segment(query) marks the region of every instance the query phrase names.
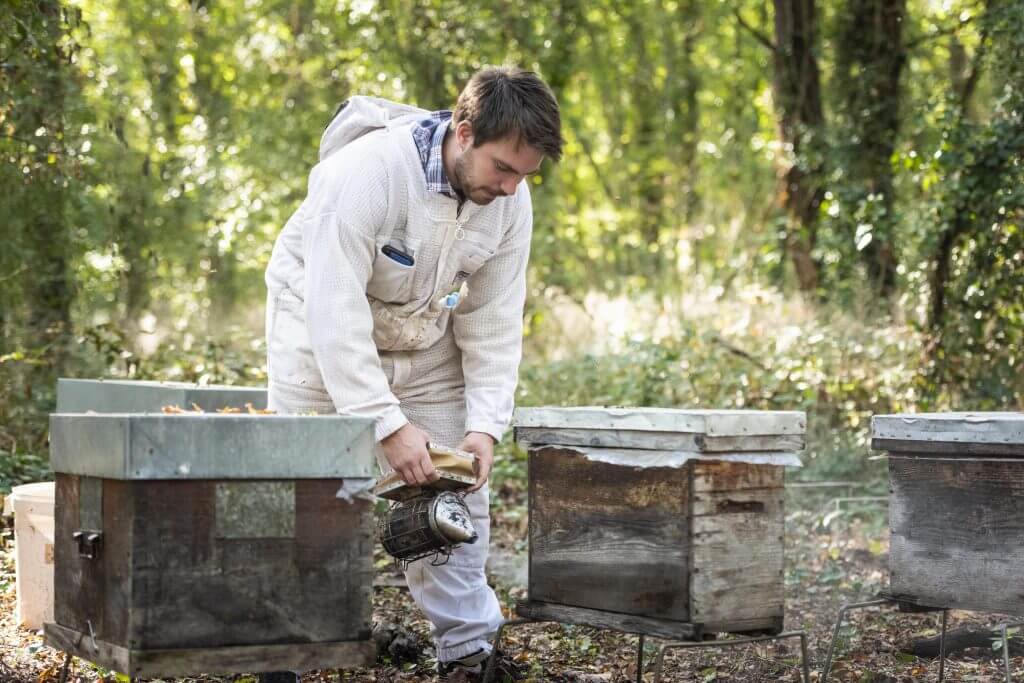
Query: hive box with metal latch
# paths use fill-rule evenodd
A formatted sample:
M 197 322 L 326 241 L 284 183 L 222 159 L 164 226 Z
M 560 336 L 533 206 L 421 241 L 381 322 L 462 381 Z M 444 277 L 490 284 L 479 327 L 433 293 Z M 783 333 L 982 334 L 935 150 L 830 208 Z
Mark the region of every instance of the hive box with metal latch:
M 802 449 L 806 420 L 802 412 L 686 410 L 643 408 L 534 408 L 517 410 L 514 420 L 516 439 L 529 449 L 529 583 L 527 600 L 517 605 L 517 613 L 528 618 L 583 624 L 674 639 L 698 639 L 706 632 L 780 632 L 784 613 L 783 538 L 784 466 L 800 464 L 796 452 Z
M 183 414 L 56 414 L 51 416 L 51 464 L 56 474 L 55 623 L 45 625 L 46 643 L 132 677 L 178 677 L 199 674 L 366 666 L 376 658 L 371 636 L 373 505 L 359 498 L 338 498 L 339 490 L 366 488 L 375 473 L 373 421 L 354 417 L 187 413 Z
M 882 415 L 872 418 L 872 447 L 887 452 L 890 478 L 890 596 L 901 601 L 924 607 L 975 610 L 1024 616 L 1024 412 L 980 412 Z

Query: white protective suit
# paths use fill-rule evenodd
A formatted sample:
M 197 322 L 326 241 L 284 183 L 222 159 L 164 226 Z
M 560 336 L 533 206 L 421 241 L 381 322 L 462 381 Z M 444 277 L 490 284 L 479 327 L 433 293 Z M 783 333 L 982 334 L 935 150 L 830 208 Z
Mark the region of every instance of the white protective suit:
M 467 201 L 459 211 L 457 200 L 429 191 L 410 127 L 427 112 L 372 98 L 356 97 L 335 117 L 321 141 L 320 161 L 311 172 L 307 197 L 279 236 L 266 274 L 269 407 L 283 413 L 316 411 L 374 417 L 378 441 L 410 421 L 426 431 L 434 443 L 456 447 L 467 431 L 485 432 L 500 440 L 511 418 L 521 347 L 525 278 L 532 228 L 532 209 L 525 181 L 513 196 L 500 198 L 483 207 Z M 489 538 L 487 487 L 466 497 L 480 540 L 456 550 L 447 564 L 434 568 L 424 559 L 412 564 L 406 573 L 411 595 L 432 622 L 439 660 L 451 661 L 485 648 L 502 620 L 499 604 L 484 575 Z M 414 255 L 415 264 L 406 267 L 380 251 L 389 244 Z M 451 309 L 452 292 L 460 292 L 457 305 Z

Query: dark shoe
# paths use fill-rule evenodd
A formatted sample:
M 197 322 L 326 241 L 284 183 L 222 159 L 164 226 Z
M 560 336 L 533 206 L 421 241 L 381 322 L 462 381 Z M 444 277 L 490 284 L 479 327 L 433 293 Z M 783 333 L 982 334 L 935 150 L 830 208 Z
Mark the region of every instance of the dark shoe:
M 453 681 L 475 681 L 481 679 L 490 653 L 486 649 L 481 649 L 460 659 L 447 662 L 438 662 L 438 673 L 441 678 Z
M 257 679 L 258 683 L 300 683 L 300 678 L 298 674 L 290 671 L 279 671 L 277 672 L 262 672 L 257 675 Z

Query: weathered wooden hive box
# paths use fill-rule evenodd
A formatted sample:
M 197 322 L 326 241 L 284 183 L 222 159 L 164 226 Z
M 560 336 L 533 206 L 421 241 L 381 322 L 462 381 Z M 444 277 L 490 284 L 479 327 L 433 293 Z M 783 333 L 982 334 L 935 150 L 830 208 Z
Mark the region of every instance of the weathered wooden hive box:
M 976 610 L 1024 616 L 1024 413 L 976 413 L 914 414 L 875 416 L 872 421 L 872 447 L 888 452 L 890 480 L 890 591 L 893 597 L 922 606 Z
M 515 438 L 529 449 L 529 598 L 517 608 L 524 617 L 580 623 L 670 638 L 688 639 L 715 632 L 777 632 L 782 629 L 784 610 L 783 580 L 784 466 L 800 464 L 796 452 L 803 448 L 806 419 L 802 412 L 578 408 L 531 408 L 516 411 Z
M 371 503 L 359 498 L 340 499 L 337 494 L 369 484 L 375 473 L 374 440 L 371 420 L 338 416 L 292 416 L 194 413 L 190 414 L 56 414 L 51 416 L 51 465 L 56 474 L 55 623 L 45 625 L 46 643 L 132 677 L 177 677 L 197 674 L 364 666 L 374 661 L 371 627 L 373 520 Z M 209 405 L 224 405 L 222 396 Z

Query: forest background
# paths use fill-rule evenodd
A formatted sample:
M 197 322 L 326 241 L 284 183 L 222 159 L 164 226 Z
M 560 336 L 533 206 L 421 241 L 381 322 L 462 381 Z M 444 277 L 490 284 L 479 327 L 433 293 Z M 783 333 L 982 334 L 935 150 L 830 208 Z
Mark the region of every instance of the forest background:
M 513 63 L 540 72 L 562 103 L 565 159 L 532 179 L 535 215 L 519 404 L 620 405 L 807 410 L 811 417 L 804 478 L 879 480 L 881 464 L 869 460 L 868 423 L 873 412 L 1024 408 L 1024 2 L 1020 0 L 591 0 L 449 2 L 437 0 L 168 0 L 0 0 L 0 489 L 47 477 L 47 414 L 54 409 L 56 376 L 114 377 L 260 385 L 264 381 L 263 274 L 276 235 L 302 198 L 321 132 L 340 102 L 355 94 L 377 95 L 433 109 L 449 108 L 468 77 L 483 65 Z M 521 455 L 505 444 L 505 474 L 521 471 Z

